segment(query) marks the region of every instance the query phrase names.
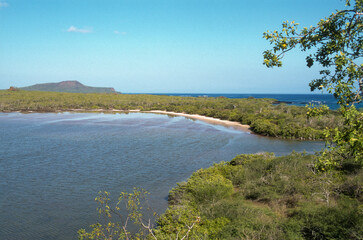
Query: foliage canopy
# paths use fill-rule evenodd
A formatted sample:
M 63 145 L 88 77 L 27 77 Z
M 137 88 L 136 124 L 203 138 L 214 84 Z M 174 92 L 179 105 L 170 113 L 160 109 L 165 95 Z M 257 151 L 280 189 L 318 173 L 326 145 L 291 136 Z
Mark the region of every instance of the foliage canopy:
M 361 58 L 363 55 L 363 25 L 362 20 L 363 0 L 356 0 L 354 6 L 351 6 L 350 1 L 346 1 L 347 5 L 350 9 L 341 10 L 334 13 L 328 17 L 319 21 L 316 26 L 304 27 L 300 32 L 298 28 L 298 23 L 286 21 L 282 25 L 282 31 L 265 32 L 263 36 L 267 40 L 274 45 L 272 50 L 268 50 L 264 52 L 264 63 L 267 67 L 282 66 L 282 59 L 285 53 L 295 48 L 300 47 L 302 51 L 307 51 L 313 49 L 314 53 L 307 55 L 306 60 L 307 66 L 310 67 L 317 63 L 321 65 L 324 70 L 320 70 L 321 78 L 313 80 L 310 84 L 311 90 L 320 89 L 326 89 L 336 97 L 341 105 L 353 104 L 362 101 L 363 89 L 363 66 Z
M 313 53 L 307 55 L 306 60 L 307 66 L 310 67 L 317 63 L 323 68 L 320 72 L 321 78 L 310 81 L 310 87 L 312 91 L 317 89 L 321 90 L 326 89 L 329 93 L 333 93 L 341 107 L 340 111 L 344 121 L 344 127 L 340 129 L 336 128 L 332 131 L 326 130 L 327 139 L 332 139 L 330 146 L 330 152 L 324 151 L 318 167 L 322 170 L 341 167 L 352 160 L 362 168 L 363 162 L 363 113 L 356 110 L 355 104 L 362 102 L 363 92 L 363 65 L 362 61 L 363 51 L 363 24 L 362 20 L 363 10 L 363 0 L 355 0 L 353 5 L 347 0 L 346 5 L 347 9 L 337 11 L 326 18 L 319 21 L 316 26 L 306 27 L 299 31 L 298 28 L 299 23 L 285 21 L 282 25 L 282 31 L 265 32 L 263 36 L 267 40 L 273 45 L 273 49 L 264 52 L 264 64 L 268 67 L 281 67 L 284 54 L 295 48 L 300 47 L 302 51 L 313 51 Z M 324 109 L 320 108 L 313 108 L 308 112 L 308 117 L 324 113 Z

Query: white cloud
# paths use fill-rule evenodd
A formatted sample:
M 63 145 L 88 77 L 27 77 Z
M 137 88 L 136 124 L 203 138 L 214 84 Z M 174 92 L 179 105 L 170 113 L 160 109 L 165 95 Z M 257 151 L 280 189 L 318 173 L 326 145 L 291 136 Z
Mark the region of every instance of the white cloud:
M 90 29 L 85 29 L 87 28 L 81 29 L 76 27 L 72 25 L 73 26 L 70 26 L 67 30 L 67 32 L 71 32 L 84 33 L 90 33 L 93 31 Z
M 115 29 L 114 34 L 118 35 L 122 34 L 120 35 L 125 35 L 128 33 L 126 32 L 121 32 L 117 30 L 116 31 Z
M 7 7 L 10 5 L 6 2 L 2 1 L 0 1 L 0 8 Z

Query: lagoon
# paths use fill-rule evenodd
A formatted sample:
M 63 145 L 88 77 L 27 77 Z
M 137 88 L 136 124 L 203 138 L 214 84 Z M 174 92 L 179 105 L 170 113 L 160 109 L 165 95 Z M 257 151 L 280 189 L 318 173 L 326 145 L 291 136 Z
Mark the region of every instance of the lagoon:
M 150 204 L 156 212 L 161 213 L 166 210 L 168 191 L 179 182 L 184 181 L 197 169 L 208 167 L 216 162 L 228 161 L 238 154 L 244 153 L 273 152 L 277 155 L 283 155 L 295 151 L 312 153 L 324 147 L 324 142 L 285 140 L 260 136 L 225 126 L 215 125 L 182 117 L 145 113 L 118 113 L 114 114 L 94 113 L 0 113 L 0 124 L 1 128 L 0 147 L 0 239 L 77 239 L 77 229 L 84 228 L 97 221 L 95 197 L 99 191 L 108 191 L 115 196 L 122 191 L 130 191 L 135 186 L 144 188 L 150 192 Z

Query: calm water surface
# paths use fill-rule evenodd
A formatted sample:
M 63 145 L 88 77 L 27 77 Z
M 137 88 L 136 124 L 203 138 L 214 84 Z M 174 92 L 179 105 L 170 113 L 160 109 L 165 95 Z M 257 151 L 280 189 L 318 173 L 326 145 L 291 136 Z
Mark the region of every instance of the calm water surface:
M 293 150 L 313 152 L 322 148 L 325 143 L 310 141 L 309 142 L 281 140 L 259 136 L 233 129 L 180 117 L 141 113 L 119 114 L 75 113 L 34 113 L 30 114 L 10 113 L 0 113 L 0 239 L 77 239 L 77 229 L 84 228 L 97 221 L 95 197 L 100 190 L 108 190 L 116 196 L 122 191 L 130 191 L 134 186 L 141 187 L 152 193 L 150 203 L 157 212 L 161 213 L 167 208 L 167 194 L 176 183 L 186 180 L 194 170 L 210 166 L 215 162 L 231 160 L 236 154 L 269 151 L 281 155 L 289 153 Z

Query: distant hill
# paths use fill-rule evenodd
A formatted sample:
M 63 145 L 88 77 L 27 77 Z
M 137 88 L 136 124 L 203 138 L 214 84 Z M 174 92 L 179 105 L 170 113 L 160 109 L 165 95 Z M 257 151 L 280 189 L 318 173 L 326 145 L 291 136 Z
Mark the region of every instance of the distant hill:
M 18 88 L 22 90 L 33 91 L 42 91 L 61 92 L 82 93 L 116 93 L 115 89 L 114 88 L 94 87 L 86 86 L 77 81 L 64 81 L 56 83 L 52 83 L 36 84 L 31 86 L 20 88 Z

